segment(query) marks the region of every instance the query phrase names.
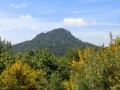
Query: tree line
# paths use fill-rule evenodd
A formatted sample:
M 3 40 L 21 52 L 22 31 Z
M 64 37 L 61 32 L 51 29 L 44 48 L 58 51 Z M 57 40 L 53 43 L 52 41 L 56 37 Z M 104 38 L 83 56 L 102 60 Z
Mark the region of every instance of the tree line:
M 17 53 L 13 53 L 11 43 L 5 40 L 0 40 L 0 90 L 120 90 L 120 38 L 116 38 L 108 47 L 101 46 L 99 50 L 93 47 L 86 47 L 85 51 L 80 49 L 81 48 L 69 48 L 65 54 L 64 56 L 58 57 L 52 54 L 50 50 L 48 49 L 40 50 L 42 49 L 37 49 L 33 51 L 32 50 L 26 53 L 20 53 L 22 52 Z

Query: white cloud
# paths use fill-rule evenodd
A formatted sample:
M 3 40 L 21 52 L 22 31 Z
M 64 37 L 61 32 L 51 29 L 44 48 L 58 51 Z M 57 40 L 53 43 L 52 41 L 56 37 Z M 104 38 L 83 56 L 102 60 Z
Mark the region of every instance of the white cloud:
M 84 19 L 80 18 L 64 18 L 63 20 L 63 24 L 66 26 L 80 27 L 83 26 L 120 26 L 120 24 L 116 23 L 112 23 L 108 22 L 110 23 L 106 22 L 102 22 L 90 21 L 85 21 Z
M 19 18 L 0 18 L 0 30 L 34 30 L 32 31 L 39 30 L 50 30 L 56 28 L 60 28 L 60 27 L 62 28 L 71 26 L 73 27 L 77 27 L 91 25 L 118 25 L 120 24 L 104 23 L 98 23 L 95 21 L 88 22 L 83 19 L 79 18 L 78 19 L 76 18 L 66 18 L 62 21 L 64 22 L 57 22 L 41 21 L 41 20 L 37 18 L 37 19 L 32 17 L 32 16 L 28 14 L 29 15 L 20 15 Z
M 15 8 L 24 8 L 28 5 L 24 3 L 22 4 L 11 4 L 8 6 Z
M 119 26 L 120 24 L 116 23 L 111 23 L 105 22 L 103 23 L 102 21 L 102 23 L 94 21 L 93 21 L 89 23 L 89 25 L 93 25 L 104 26 Z
M 63 23 L 68 26 L 83 26 L 87 25 L 87 23 L 84 19 L 80 18 L 64 18 Z
M 50 21 L 46 22 L 42 21 L 38 19 L 33 18 L 31 15 L 20 15 L 19 18 L 0 18 L 0 30 L 31 30 L 35 31 L 36 30 L 51 30 L 51 29 L 63 27 L 62 23 L 60 22 L 48 22 Z
M 31 15 L 20 15 L 20 18 L 23 19 L 28 20 L 32 20 L 33 19 Z

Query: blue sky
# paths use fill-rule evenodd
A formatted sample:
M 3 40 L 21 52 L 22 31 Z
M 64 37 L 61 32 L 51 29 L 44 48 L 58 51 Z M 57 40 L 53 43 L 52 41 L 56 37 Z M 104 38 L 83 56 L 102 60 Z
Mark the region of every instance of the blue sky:
M 46 32 L 57 28 L 64 28 L 70 31 L 76 37 L 82 40 L 83 41 L 92 43 L 98 45 L 102 45 L 103 43 L 107 46 L 109 43 L 109 34 L 110 30 L 112 32 L 114 37 L 115 37 L 120 34 L 120 0 L 0 0 L 0 35 L 2 39 L 6 39 L 10 41 L 14 44 L 22 42 L 26 40 L 29 40 L 33 38 L 38 34 L 42 32 Z

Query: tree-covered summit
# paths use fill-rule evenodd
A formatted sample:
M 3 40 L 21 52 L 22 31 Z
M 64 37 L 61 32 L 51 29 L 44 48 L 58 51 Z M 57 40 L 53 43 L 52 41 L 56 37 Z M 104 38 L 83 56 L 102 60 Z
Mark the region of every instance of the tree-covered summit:
M 38 48 L 40 49 L 44 49 L 46 48 L 50 49 L 53 53 L 54 54 L 58 56 L 60 56 L 64 54 L 68 48 L 79 48 L 84 49 L 88 46 L 90 47 L 94 47 L 96 46 L 86 42 L 84 42 L 78 39 L 72 35 L 70 31 L 67 30 L 62 28 L 57 28 L 59 29 L 56 29 L 49 31 L 45 33 L 41 33 L 36 36 L 36 37 L 29 41 L 27 41 L 14 45 L 13 46 L 13 51 L 16 52 L 25 52 L 31 50 L 31 49 L 34 50 Z

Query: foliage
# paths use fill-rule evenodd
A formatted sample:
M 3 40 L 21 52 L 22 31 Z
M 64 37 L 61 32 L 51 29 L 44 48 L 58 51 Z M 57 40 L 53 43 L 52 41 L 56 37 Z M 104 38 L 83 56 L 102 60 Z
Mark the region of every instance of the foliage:
M 50 49 L 53 54 L 57 56 L 63 56 L 68 48 L 78 48 L 85 49 L 87 46 L 92 47 L 98 47 L 96 46 L 86 42 L 82 42 L 82 41 L 76 38 L 68 31 L 62 28 L 58 28 L 60 29 L 55 29 L 46 33 L 42 33 L 38 34 L 35 38 L 29 41 L 24 42 L 19 44 L 13 45 L 13 51 L 16 52 L 28 52 L 32 49 L 33 50 L 37 49 L 35 48 L 43 49 L 47 48 Z
M 87 48 L 82 52 L 80 49 L 78 53 L 79 53 L 80 61 L 76 61 L 74 59 L 70 66 L 72 70 L 71 73 L 70 80 L 65 83 L 65 85 L 66 89 L 71 90 L 71 89 L 74 90 L 119 90 L 120 88 L 120 39 L 116 39 L 114 43 L 110 44 L 109 47 L 103 47 L 98 51 L 97 51 L 93 48 Z
M 53 72 L 55 73 L 52 73 L 49 79 L 49 88 L 47 89 L 52 90 L 63 90 L 62 80 L 59 73 L 57 72 Z
M 2 72 L 6 65 L 14 61 L 12 59 L 13 57 L 11 45 L 11 43 L 5 40 L 1 40 L 1 37 L 0 40 L 0 74 Z
M 21 52 L 13 54 L 12 51 L 11 45 L 10 43 L 0 39 L 0 86 L 0 90 L 120 90 L 120 38 L 117 37 L 115 40 L 112 38 L 112 34 L 110 34 L 111 42 L 108 47 L 106 47 L 102 46 L 102 47 L 98 49 L 90 47 L 86 47 L 85 50 L 77 48 L 71 48 L 67 49 L 67 51 L 64 56 L 60 57 L 57 57 L 52 54 L 49 49 L 42 49 L 32 50 L 28 52 L 24 53 Z M 59 31 L 54 30 L 56 31 L 52 31 L 45 33 L 50 35 L 51 36 L 53 32 L 58 33 L 58 32 Z M 44 32 L 42 35 L 41 37 L 45 36 Z M 65 31 L 69 34 L 70 32 Z M 59 34 L 61 34 L 61 32 L 59 32 Z
M 43 50 L 35 50 L 37 51 L 33 53 L 36 54 L 31 56 L 30 53 L 23 56 L 23 58 L 24 62 L 29 64 L 29 65 L 35 69 L 42 69 L 47 72 L 47 74 L 48 78 L 50 74 L 51 76 L 51 73 L 55 71 L 55 69 L 56 71 L 58 67 L 56 63 L 57 62 L 55 56 L 47 49 Z
M 68 48 L 65 54 L 65 58 L 66 57 L 70 60 L 74 60 L 72 59 L 79 61 L 78 49 L 80 48 Z
M 6 66 L 5 70 L 4 70 L 0 76 L 1 87 L 4 89 L 14 90 L 27 89 L 37 89 L 37 90 L 44 87 L 45 89 L 44 85 L 46 84 L 45 81 L 44 77 L 45 73 L 44 72 L 39 70 L 40 71 L 32 69 L 28 66 L 28 65 L 21 62 L 22 61 L 17 61 L 16 63 Z

